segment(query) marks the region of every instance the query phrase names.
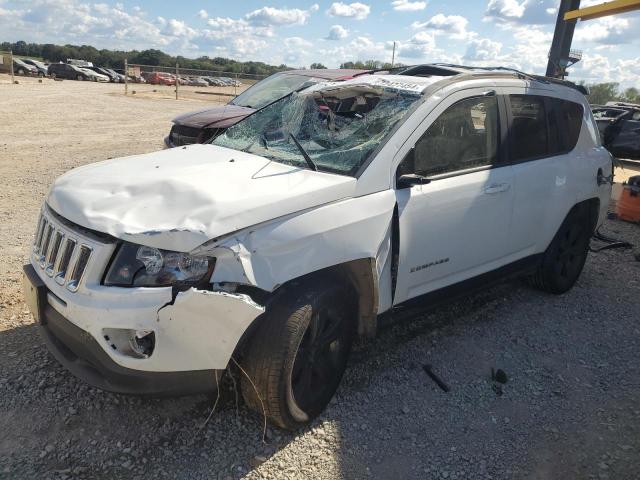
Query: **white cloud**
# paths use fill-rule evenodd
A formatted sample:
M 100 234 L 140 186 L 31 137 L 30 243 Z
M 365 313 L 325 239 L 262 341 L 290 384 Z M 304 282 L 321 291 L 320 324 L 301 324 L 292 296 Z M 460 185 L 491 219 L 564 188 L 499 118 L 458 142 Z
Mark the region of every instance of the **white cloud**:
M 426 9 L 427 1 L 395 0 L 390 3 L 395 11 L 418 11 Z
M 167 23 L 163 33 L 170 36 L 179 37 L 193 38 L 197 35 L 196 31 L 188 26 L 184 21 L 180 21 L 175 19 L 170 19 Z
M 413 29 L 424 29 L 431 30 L 438 34 L 446 34 L 452 39 L 465 39 L 471 36 L 475 35 L 467 31 L 468 20 L 464 17 L 459 15 L 445 15 L 440 13 L 432 17 L 427 22 L 415 22 L 411 25 Z
M 203 19 L 207 19 L 209 16 L 208 12 L 206 10 L 202 9 L 197 14 L 199 18 Z
M 506 23 L 535 25 L 533 24 L 547 24 L 555 22 L 558 0 L 489 0 L 485 13 L 484 20 Z
M 330 29 L 327 37 L 325 38 L 328 40 L 341 40 L 347 37 L 349 33 L 347 29 L 346 29 L 340 25 L 333 25 Z
M 640 25 L 634 25 L 636 18 L 627 18 L 617 16 L 602 18 L 583 23 L 579 21 L 574 34 L 573 44 L 575 45 L 580 42 L 592 42 L 604 45 L 613 45 L 630 42 L 633 38 L 640 38 L 638 34 L 638 29 Z
M 251 12 L 245 15 L 246 20 L 255 25 L 267 26 L 272 25 L 301 25 L 305 24 L 312 13 L 318 10 L 319 6 L 315 3 L 309 10 L 293 9 L 281 9 L 270 7 L 263 7 L 257 10 Z
M 313 43 L 304 39 L 300 37 L 289 37 L 284 39 L 284 43 L 287 48 L 292 49 L 309 48 L 313 46 Z
M 326 12 L 330 16 L 334 16 L 352 18 L 358 20 L 363 20 L 367 18 L 370 12 L 370 6 L 359 2 L 347 4 L 342 2 L 334 2 Z
M 502 47 L 502 43 L 485 38 L 481 39 L 472 39 L 467 46 L 467 48 L 464 57 L 466 60 L 477 61 L 494 61 L 498 60 Z

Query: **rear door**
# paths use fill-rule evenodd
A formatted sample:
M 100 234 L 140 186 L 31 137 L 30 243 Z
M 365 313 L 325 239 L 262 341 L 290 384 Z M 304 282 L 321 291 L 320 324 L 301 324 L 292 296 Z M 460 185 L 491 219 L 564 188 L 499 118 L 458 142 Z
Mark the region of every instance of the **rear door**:
M 505 97 L 509 122 L 509 160 L 513 165 L 516 189 L 510 248 L 513 254 L 521 258 L 544 251 L 555 234 L 568 211 L 575 202 L 575 185 L 577 181 L 571 161 L 582 123 L 583 107 L 579 104 L 548 96 L 547 92 L 530 89 L 514 89 Z
M 610 149 L 613 155 L 619 158 L 625 158 L 629 159 L 640 160 L 640 111 L 635 111 L 625 119 L 620 121 L 620 125 L 615 130 L 615 134 L 611 140 Z
M 408 139 L 415 146 L 398 168 L 396 175 L 416 174 L 429 178 L 428 184 L 396 189 L 398 209 L 399 235 L 398 268 L 394 305 L 409 299 L 494 269 L 510 261 L 506 256 L 514 193 L 512 167 L 504 164 L 500 146 L 503 142 L 503 111 L 497 92 L 484 89 L 470 89 L 456 92 L 447 98 L 429 114 L 421 126 Z

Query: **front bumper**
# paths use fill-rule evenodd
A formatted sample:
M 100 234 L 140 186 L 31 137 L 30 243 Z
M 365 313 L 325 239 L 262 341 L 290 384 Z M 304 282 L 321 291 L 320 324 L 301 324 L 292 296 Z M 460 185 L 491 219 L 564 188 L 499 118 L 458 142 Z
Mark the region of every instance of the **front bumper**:
M 223 371 L 217 370 L 204 370 L 169 372 L 142 371 L 123 367 L 115 362 L 89 333 L 70 322 L 47 302 L 48 290 L 31 265 L 24 265 L 25 289 L 33 288 L 34 292 L 26 293 L 26 297 L 37 298 L 38 302 L 30 304 L 30 308 L 38 310 L 33 312 L 40 325 L 40 332 L 49 350 L 60 363 L 78 378 L 95 387 L 109 391 L 127 394 L 165 395 L 182 395 L 214 391 L 216 387 L 216 375 L 219 380 Z
M 62 288 L 40 270 L 38 264 L 24 266 L 24 281 L 25 299 L 41 328 L 42 334 L 49 349 L 59 362 L 79 378 L 96 387 L 115 392 L 162 395 L 188 394 L 213 390 L 217 374 L 226 369 L 232 355 L 248 327 L 265 310 L 246 296 L 195 289 L 177 293 L 172 299 L 171 288 L 145 289 L 108 287 L 84 284 L 75 294 Z M 110 340 L 112 329 L 129 329 L 151 331 L 155 334 L 155 348 L 147 358 L 133 357 Z

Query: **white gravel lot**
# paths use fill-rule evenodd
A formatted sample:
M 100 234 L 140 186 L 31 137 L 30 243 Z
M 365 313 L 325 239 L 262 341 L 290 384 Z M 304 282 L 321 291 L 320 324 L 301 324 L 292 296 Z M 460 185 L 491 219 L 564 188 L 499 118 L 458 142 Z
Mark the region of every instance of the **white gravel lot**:
M 128 397 L 98 391 L 75 379 L 48 354 L 25 307 L 18 282 L 42 198 L 53 179 L 70 168 L 99 160 L 160 149 L 172 116 L 206 105 L 199 101 L 144 97 L 125 98 L 112 85 L 27 80 L 12 86 L 0 75 L 0 221 L 0 479 L 156 479 L 298 478 L 533 479 L 638 479 L 640 467 L 640 262 L 634 257 L 640 250 L 613 250 L 590 255 L 578 285 L 566 295 L 551 297 L 514 280 L 433 311 L 398 311 L 396 325 L 383 329 L 376 340 L 357 346 L 336 399 L 311 428 L 293 434 L 269 428 L 266 442 L 262 443 L 262 418 L 236 403 L 232 390 L 225 390 L 220 406 L 202 429 L 214 400 L 204 395 L 171 400 Z M 640 226 L 608 220 L 603 231 L 640 246 Z M 450 387 L 448 394 L 439 389 L 422 368 L 429 363 Z M 509 381 L 501 386 L 490 380 L 491 367 L 505 370 Z

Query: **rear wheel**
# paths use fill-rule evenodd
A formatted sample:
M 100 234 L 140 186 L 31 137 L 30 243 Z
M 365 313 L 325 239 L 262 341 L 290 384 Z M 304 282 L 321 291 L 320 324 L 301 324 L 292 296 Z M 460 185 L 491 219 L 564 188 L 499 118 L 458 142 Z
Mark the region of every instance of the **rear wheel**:
M 51 79 L 55 79 L 56 78 L 56 74 L 55 73 L 51 73 L 50 76 Z
M 571 289 L 578 279 L 584 266 L 588 252 L 591 233 L 591 224 L 587 208 L 579 206 L 569 213 L 544 254 L 542 262 L 536 273 L 530 279 L 533 286 L 550 293 L 561 294 Z
M 43 78 L 44 77 L 44 73 L 43 72 L 39 72 L 38 75 L 39 78 Z
M 85 78 L 81 75 L 77 75 L 76 79 L 79 81 L 83 81 L 84 79 Z
M 247 404 L 260 414 L 264 412 L 270 422 L 280 427 L 293 430 L 305 425 L 322 412 L 336 391 L 344 372 L 354 336 L 354 298 L 345 287 L 335 284 L 319 284 L 309 288 L 290 293 L 268 311 L 260 326 L 253 335 L 243 360 L 244 366 L 251 382 L 244 375 L 241 382 L 243 396 Z
M 17 70 L 17 74 L 22 76 L 25 75 L 25 70 L 21 68 Z

